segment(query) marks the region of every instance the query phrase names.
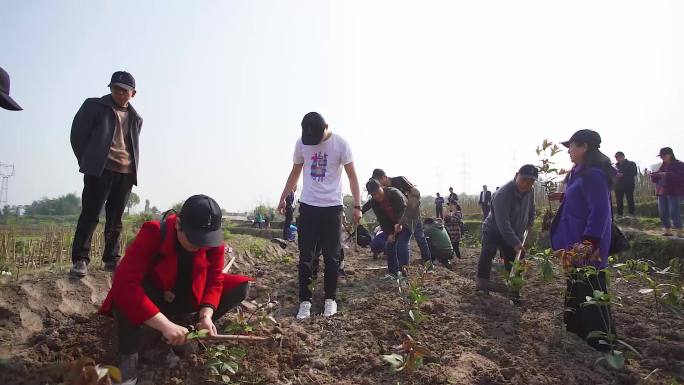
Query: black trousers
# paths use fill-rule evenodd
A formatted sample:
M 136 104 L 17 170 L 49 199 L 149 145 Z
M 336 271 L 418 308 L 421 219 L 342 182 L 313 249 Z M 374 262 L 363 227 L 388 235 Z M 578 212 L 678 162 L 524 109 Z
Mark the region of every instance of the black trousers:
M 289 240 L 290 232 L 290 226 L 292 222 L 293 218 L 293 214 L 292 210 L 286 210 L 284 223 L 283 224 L 283 239 L 285 240 Z
M 436 218 L 442 218 L 443 220 L 443 207 L 441 206 L 436 206 Z
M 462 257 L 460 249 L 460 240 L 458 241 L 452 241 L 452 248 L 454 249 L 454 253 L 457 258 L 461 258 Z
M 616 201 L 617 215 L 623 215 L 624 205 L 623 199 L 626 197 L 628 206 L 628 211 L 630 215 L 634 215 L 635 211 L 634 192 L 635 186 L 627 186 L 623 187 L 615 188 Z
M 477 278 L 490 279 L 491 273 L 492 262 L 498 251 L 504 259 L 506 270 L 510 272 L 516 254 L 514 248 L 506 243 L 498 232 L 498 231 L 487 230 L 483 228 L 482 233 L 482 246 L 477 268 Z
M 490 210 L 490 208 L 489 204 L 485 205 L 482 205 L 481 207 L 483 214 L 483 220 L 486 219 L 489 214 Z
M 133 184 L 133 175 L 117 173 L 109 170 L 105 170 L 101 176 L 84 175 L 84 186 L 82 194 L 82 210 L 77 224 L 72 247 L 72 263 L 82 259 L 90 263 L 90 253 L 93 233 L 99 221 L 99 216 L 104 206 L 106 220 L 104 232 L 105 246 L 102 257 L 104 262 L 111 261 L 119 256 L 119 242 L 122 229 L 122 216 L 128 200 Z
M 147 295 L 160 310 L 161 313 L 168 317 L 184 315 L 191 315 L 193 319 L 193 323 L 197 321 L 196 316 L 197 310 L 191 305 L 189 296 L 182 297 L 178 297 L 172 302 L 167 302 L 163 297 L 163 292 L 152 285 L 151 282 L 144 282 L 143 287 Z M 124 355 L 136 353 L 140 350 L 141 341 L 141 337 L 144 325 L 136 325 L 129 322 L 127 318 L 114 307 L 113 311 L 115 319 L 118 337 L 119 354 Z M 233 308 L 239 304 L 246 298 L 248 289 L 248 281 L 225 293 L 221 297 L 218 308 L 213 313 L 212 320 L 215 322 Z
M 324 272 L 324 290 L 326 299 L 336 299 L 339 263 L 339 252 L 341 248 L 340 235 L 340 230 L 342 219 L 342 206 L 322 207 L 313 206 L 302 203 L 299 209 L 299 215 L 297 224 L 298 230 L 298 242 L 300 254 L 298 269 L 299 269 L 299 293 L 300 301 L 310 301 L 313 295 L 314 279 L 314 265 L 318 263 L 319 252 L 322 252 L 325 267 Z
M 576 272 L 569 275 L 567 282 L 567 290 L 565 298 L 565 304 L 564 321 L 568 331 L 576 334 L 584 340 L 591 331 L 601 331 L 617 335 L 609 307 L 599 307 L 595 305 L 581 306 L 582 303 L 586 302 L 586 296 L 593 297 L 593 290 L 600 290 L 606 293 L 608 292 L 605 273 L 601 272 L 588 278 L 581 274 Z M 609 349 L 608 345 L 600 344 L 599 339 L 594 338 L 587 340 L 588 344 L 598 350 L 605 351 Z

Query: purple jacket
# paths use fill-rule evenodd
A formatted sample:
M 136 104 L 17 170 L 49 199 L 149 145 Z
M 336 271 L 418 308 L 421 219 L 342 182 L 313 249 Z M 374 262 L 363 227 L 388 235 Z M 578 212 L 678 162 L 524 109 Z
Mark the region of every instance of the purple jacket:
M 598 240 L 599 246 L 599 253 L 602 261 L 595 266 L 602 268 L 607 267 L 611 237 L 611 228 L 612 222 L 611 213 L 610 190 L 606 174 L 599 168 L 593 167 L 583 172 L 581 167 L 576 167 L 571 172 L 568 178 L 563 202 L 553 222 L 550 232 L 552 247 L 555 250 L 572 248 L 573 245 L 586 239 Z
M 651 174 L 651 181 L 656 183 L 656 194 L 660 196 L 661 195 L 677 196 L 684 197 L 684 162 L 677 160 L 675 160 L 668 164 L 662 163 L 657 172 Z

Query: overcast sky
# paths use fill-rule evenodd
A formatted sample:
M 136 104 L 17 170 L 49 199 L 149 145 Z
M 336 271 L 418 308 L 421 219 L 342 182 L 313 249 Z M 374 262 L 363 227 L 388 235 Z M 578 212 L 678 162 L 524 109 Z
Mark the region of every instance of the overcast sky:
M 349 140 L 362 183 L 376 166 L 393 175 L 405 175 L 426 194 L 445 193 L 448 187 L 475 194 L 483 183 L 495 187 L 510 179 L 519 165 L 536 160 L 535 147 L 545 138 L 560 142 L 582 127 L 598 130 L 604 140 L 602 150 L 610 156 L 620 149 L 643 167 L 656 163 L 659 147 L 670 146 L 684 158 L 684 2 L 678 1 L 396 1 L 128 1 L 0 1 L 0 65 L 11 74 L 11 94 L 25 109 L 19 113 L 0 110 L 0 162 L 16 164 L 16 176 L 10 180 L 9 204 L 28 204 L 40 197 L 82 192 L 82 178 L 69 144 L 69 131 L 73 116 L 85 98 L 105 95 L 112 71 L 127 70 L 135 76 L 138 92 L 132 103 L 144 118 L 137 195 L 162 209 L 195 193 L 209 194 L 228 210 L 247 210 L 260 202 L 275 205 L 289 171 L 302 117 L 308 111 L 320 111 L 333 130 Z M 568 163 L 566 152 L 556 156 L 565 167 Z

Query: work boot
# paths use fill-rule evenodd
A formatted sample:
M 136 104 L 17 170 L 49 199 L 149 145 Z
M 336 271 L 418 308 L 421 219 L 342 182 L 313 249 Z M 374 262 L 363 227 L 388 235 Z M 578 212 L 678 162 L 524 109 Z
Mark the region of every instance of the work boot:
M 123 355 L 120 356 L 119 367 L 118 365 L 120 371 L 122 380 L 121 385 L 137 385 L 137 375 L 138 353 L 133 353 L 135 354 Z
M 70 270 L 69 275 L 76 278 L 82 278 L 86 276 L 87 274 L 87 264 L 85 260 L 79 260 L 75 262 Z
M 104 270 L 110 272 L 114 272 L 119 263 L 119 262 L 121 258 L 117 256 L 112 259 L 104 262 Z
M 477 278 L 476 289 L 487 294 L 491 291 L 495 292 L 499 292 L 503 293 L 508 291 L 508 287 L 501 283 L 496 282 L 492 282 L 488 279 L 481 278 Z
M 663 228 L 663 234 L 661 235 L 666 236 L 671 236 L 673 235 L 670 228 Z

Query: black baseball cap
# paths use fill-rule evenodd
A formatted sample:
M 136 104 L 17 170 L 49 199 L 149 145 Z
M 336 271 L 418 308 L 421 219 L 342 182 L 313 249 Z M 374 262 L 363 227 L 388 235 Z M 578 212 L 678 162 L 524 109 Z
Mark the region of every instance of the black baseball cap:
M 10 91 L 10 79 L 9 75 L 5 70 L 0 67 L 0 107 L 9 110 L 14 111 L 18 111 L 22 110 L 18 103 L 12 99 L 9 95 Z
M 659 154 L 658 156 L 661 157 L 665 155 L 670 155 L 674 156 L 674 154 L 672 148 L 668 147 L 665 147 L 660 149 Z
M 600 148 L 601 138 L 599 134 L 595 131 L 586 129 L 582 129 L 574 133 L 569 140 L 562 142 L 565 147 L 569 147 L 570 143 L 574 142 L 581 144 L 586 143 L 589 147 Z
M 523 177 L 535 180 L 539 179 L 538 178 L 538 170 L 536 166 L 529 164 L 525 164 L 527 165 L 523 165 L 519 170 L 517 174 Z
M 133 76 L 129 72 L 123 71 L 118 71 L 113 73 L 111 80 L 108 87 L 116 86 L 128 90 L 135 90 L 135 80 Z
M 387 176 L 386 175 L 386 174 L 384 171 L 384 170 L 377 168 L 378 169 L 374 169 L 372 173 L 372 179 L 376 179 Z
M 381 187 L 380 183 L 377 180 L 373 179 L 369 179 L 367 183 L 366 184 L 366 189 L 369 194 L 372 194 L 380 189 Z
M 302 129 L 302 143 L 305 145 L 315 145 L 320 144 L 323 138 L 326 126 L 326 123 L 323 117 L 319 113 L 315 112 L 308 112 L 304 117 L 301 123 Z
M 222 212 L 219 206 L 215 200 L 205 195 L 193 195 L 186 200 L 183 205 L 179 215 L 181 222 L 181 229 L 192 244 L 199 247 L 218 247 L 224 242 L 223 233 L 221 228 L 222 218 Z

